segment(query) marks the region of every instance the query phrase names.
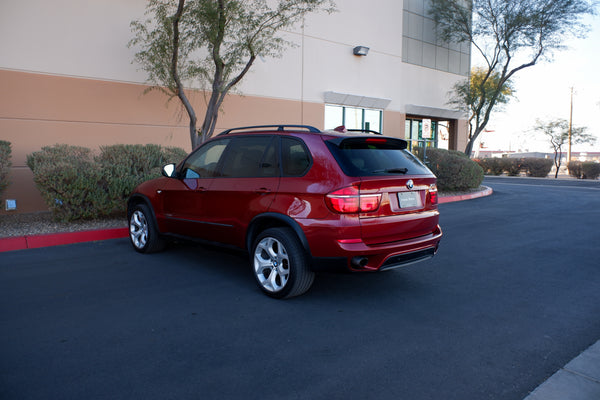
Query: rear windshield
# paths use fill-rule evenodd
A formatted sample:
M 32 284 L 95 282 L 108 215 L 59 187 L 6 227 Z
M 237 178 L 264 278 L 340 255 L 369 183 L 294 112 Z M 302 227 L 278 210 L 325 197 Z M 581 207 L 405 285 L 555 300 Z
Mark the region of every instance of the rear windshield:
M 418 159 L 406 149 L 406 142 L 400 139 L 386 138 L 343 138 L 326 141 L 327 145 L 331 152 L 346 175 L 354 177 L 365 176 L 392 175 L 432 175 L 431 171 Z

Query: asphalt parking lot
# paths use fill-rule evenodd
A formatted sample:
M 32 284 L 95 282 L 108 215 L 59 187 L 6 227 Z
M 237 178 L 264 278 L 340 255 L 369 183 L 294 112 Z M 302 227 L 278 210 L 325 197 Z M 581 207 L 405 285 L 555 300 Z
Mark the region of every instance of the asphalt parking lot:
M 486 198 L 440 205 L 444 235 L 439 253 L 432 260 L 385 273 L 362 275 L 318 275 L 312 288 L 306 295 L 287 301 L 269 300 L 256 288 L 244 255 L 196 245 L 180 244 L 161 254 L 141 255 L 134 252 L 126 239 L 0 253 L 0 398 L 5 399 L 307 399 L 366 398 L 389 399 L 521 399 L 561 367 L 600 338 L 600 267 L 597 260 L 600 214 L 600 190 L 597 184 L 559 184 L 549 181 L 487 179 L 495 194 Z

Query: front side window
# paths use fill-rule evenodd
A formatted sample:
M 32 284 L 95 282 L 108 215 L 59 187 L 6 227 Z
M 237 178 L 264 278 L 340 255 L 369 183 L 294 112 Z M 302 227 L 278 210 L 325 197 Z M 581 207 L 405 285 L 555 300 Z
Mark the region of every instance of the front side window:
M 190 179 L 207 178 L 214 177 L 216 174 L 220 159 L 231 139 L 220 139 L 208 143 L 201 147 L 195 152 L 190 155 L 185 161 L 181 169 L 181 175 L 183 178 Z

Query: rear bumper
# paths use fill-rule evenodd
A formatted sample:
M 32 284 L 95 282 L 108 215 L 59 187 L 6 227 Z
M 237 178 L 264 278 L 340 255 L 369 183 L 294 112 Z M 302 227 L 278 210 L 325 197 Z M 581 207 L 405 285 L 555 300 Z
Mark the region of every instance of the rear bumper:
M 363 242 L 351 243 L 336 242 L 335 253 L 338 257 L 319 257 L 313 258 L 313 271 L 381 271 L 400 267 L 431 258 L 437 251 L 442 234 L 441 229 L 438 224 L 435 231 L 430 234 L 411 239 L 378 245 L 368 245 Z

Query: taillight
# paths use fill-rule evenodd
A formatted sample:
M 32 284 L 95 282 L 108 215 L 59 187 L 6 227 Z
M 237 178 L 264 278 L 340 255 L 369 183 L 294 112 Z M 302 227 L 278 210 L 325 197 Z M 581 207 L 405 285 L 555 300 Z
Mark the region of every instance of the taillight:
M 342 188 L 328 194 L 326 198 L 327 203 L 333 212 L 344 213 L 372 212 L 378 209 L 381 199 L 381 194 L 361 194 L 358 186 L 352 186 Z
M 431 184 L 428 191 L 428 196 L 429 200 L 428 202 L 432 205 L 436 205 L 438 202 L 438 192 L 436 184 Z

